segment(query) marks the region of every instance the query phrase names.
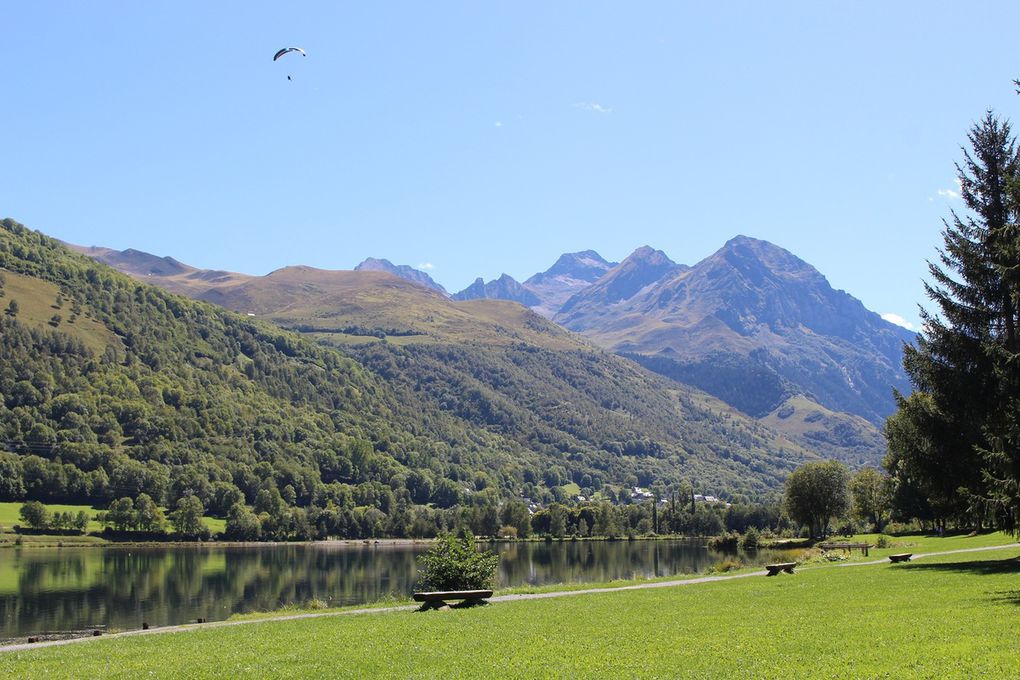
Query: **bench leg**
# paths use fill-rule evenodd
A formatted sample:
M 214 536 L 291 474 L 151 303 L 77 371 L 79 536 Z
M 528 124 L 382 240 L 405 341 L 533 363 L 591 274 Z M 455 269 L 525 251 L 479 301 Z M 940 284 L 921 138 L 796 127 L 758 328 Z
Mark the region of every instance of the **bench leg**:
M 434 609 L 439 609 L 445 606 L 447 606 L 446 603 L 441 600 L 430 600 L 425 602 L 424 602 L 418 610 L 422 612 L 427 611 Z

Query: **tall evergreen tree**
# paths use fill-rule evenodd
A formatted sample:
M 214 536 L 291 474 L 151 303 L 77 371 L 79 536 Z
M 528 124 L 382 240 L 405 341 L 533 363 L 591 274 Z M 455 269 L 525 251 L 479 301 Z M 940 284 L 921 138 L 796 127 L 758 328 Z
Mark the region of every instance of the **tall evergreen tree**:
M 1017 222 L 1020 193 L 1020 165 L 1010 125 L 989 113 L 967 134 L 971 150 L 964 150 L 964 161 L 956 166 L 962 196 L 969 213 L 963 217 L 954 211 L 943 229 L 943 245 L 937 263 L 928 263 L 933 282 L 925 291 L 938 307 L 937 313 L 920 312 L 925 326 L 916 348 L 907 346 L 903 364 L 916 390 L 909 398 L 898 397 L 899 409 L 885 426 L 891 451 L 886 465 L 899 483 L 918 486 L 941 518 L 967 516 L 979 525 L 987 518 L 1004 528 L 1015 531 L 1020 523 L 1020 455 L 1020 423 L 1017 418 L 1020 394 L 1020 233 Z

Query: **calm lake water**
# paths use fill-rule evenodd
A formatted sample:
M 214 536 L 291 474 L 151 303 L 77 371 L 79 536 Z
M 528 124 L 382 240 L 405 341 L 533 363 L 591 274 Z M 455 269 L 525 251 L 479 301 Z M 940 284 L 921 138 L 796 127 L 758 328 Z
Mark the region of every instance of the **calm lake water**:
M 318 598 L 333 607 L 368 603 L 391 597 L 405 597 L 415 590 L 416 558 L 427 545 L 359 544 L 229 545 L 28 549 L 2 549 L 0 557 L 0 640 L 96 628 L 137 629 L 146 621 L 151 627 L 227 618 L 234 613 L 269 610 Z M 735 556 L 710 550 L 700 541 L 650 541 L 584 542 L 495 544 L 489 547 L 500 553 L 499 587 L 534 584 L 594 582 L 704 572 L 721 560 Z M 736 557 L 750 564 L 763 564 L 783 557 L 770 551 Z

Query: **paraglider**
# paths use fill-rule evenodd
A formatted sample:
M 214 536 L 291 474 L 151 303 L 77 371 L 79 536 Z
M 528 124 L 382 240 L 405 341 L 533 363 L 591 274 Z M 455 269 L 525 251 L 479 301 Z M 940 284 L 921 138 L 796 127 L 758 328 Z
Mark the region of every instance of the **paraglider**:
M 278 60 L 283 56 L 291 52 L 297 52 L 306 57 L 307 55 L 303 49 L 299 47 L 286 47 L 276 52 L 273 58 L 274 62 Z M 292 81 L 291 75 L 288 74 L 287 79 L 288 81 Z
M 299 52 L 301 55 L 306 57 L 307 55 L 303 49 L 298 47 L 289 47 L 278 50 L 275 54 L 273 58 L 274 63 L 284 55 L 290 52 Z

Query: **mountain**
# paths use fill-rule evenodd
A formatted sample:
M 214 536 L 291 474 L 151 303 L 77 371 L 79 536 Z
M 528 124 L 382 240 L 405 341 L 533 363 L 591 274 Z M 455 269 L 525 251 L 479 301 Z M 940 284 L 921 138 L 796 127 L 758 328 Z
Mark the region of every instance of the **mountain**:
M 175 276 L 195 272 L 195 268 L 179 262 L 171 257 L 160 257 L 130 248 L 122 251 L 101 247 L 82 247 L 71 244 L 64 244 L 69 247 L 122 271 L 141 276 L 153 274 L 161 276 Z
M 430 289 L 435 290 L 445 295 L 448 293 L 443 286 L 436 282 L 426 273 L 418 269 L 413 268 L 407 265 L 395 265 L 386 259 L 368 258 L 355 267 L 355 271 L 381 271 L 386 272 Z
M 473 284 L 452 296 L 456 300 L 491 299 L 507 300 L 517 302 L 527 307 L 531 307 L 540 304 L 540 299 L 532 292 L 527 289 L 510 276 L 504 273 L 497 279 L 484 284 L 482 277 L 477 278 Z
M 673 262 L 663 251 L 644 246 L 637 249 L 622 262 L 609 270 L 593 284 L 573 296 L 566 301 L 554 318 L 564 325 L 569 327 L 574 319 L 583 319 L 582 327 L 593 325 L 590 317 L 600 317 L 607 313 L 612 315 L 611 308 L 622 301 L 626 301 L 636 296 L 648 287 L 667 277 L 685 271 L 687 267 Z
M 800 393 L 831 411 L 855 414 L 877 425 L 894 410 L 892 388 L 907 392 L 911 389 L 901 366 L 902 343 L 912 341 L 915 335 L 880 318 L 843 290 L 834 290 L 817 270 L 784 249 L 764 241 L 738 235 L 718 251 L 693 267 L 672 264 L 665 255 L 646 247 L 638 250 L 597 282 L 572 297 L 553 319 L 572 330 L 579 331 L 604 348 L 629 355 L 653 370 L 701 388 L 756 417 L 766 416 L 790 397 Z
M 222 285 L 190 288 L 192 294 L 247 315 L 238 317 L 251 325 L 272 321 L 356 365 L 373 382 L 354 388 L 352 395 L 382 399 L 390 405 L 379 413 L 393 433 L 373 441 L 378 452 L 392 452 L 399 464 L 426 476 L 437 488 L 444 480 L 470 483 L 475 489 L 492 489 L 497 497 L 522 493 L 534 498 L 548 498 L 560 488 L 548 484 L 573 482 L 591 494 L 601 488 L 617 490 L 632 483 L 676 485 L 688 479 L 700 490 L 757 497 L 776 493 L 790 469 L 817 454 L 698 390 L 672 382 L 595 346 L 518 304 L 500 300 L 457 301 L 384 272 L 359 271 L 335 272 L 305 267 L 287 267 L 263 277 L 243 276 Z M 304 346 L 284 333 L 273 344 L 287 355 Z M 174 277 L 136 276 L 141 282 L 161 285 Z M 391 448 L 408 436 L 416 438 L 413 452 L 407 443 Z M 485 461 L 477 456 L 485 449 L 493 452 Z M 194 370 L 187 360 L 181 370 Z
M 541 301 L 532 305 L 533 310 L 550 319 L 571 296 L 591 285 L 618 264 L 607 261 L 592 249 L 573 253 L 563 254 L 547 271 L 533 275 L 522 284 Z
M 220 285 L 245 278 L 245 275 L 221 270 L 204 270 L 182 263 L 171 257 L 161 257 L 130 248 L 120 251 L 103 247 L 87 247 L 61 242 L 64 246 L 120 271 L 143 280 L 150 277 L 158 277 L 161 287 L 179 294 L 190 295 L 196 291 L 204 290 L 211 286 Z

